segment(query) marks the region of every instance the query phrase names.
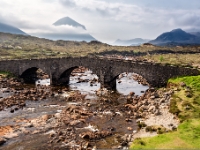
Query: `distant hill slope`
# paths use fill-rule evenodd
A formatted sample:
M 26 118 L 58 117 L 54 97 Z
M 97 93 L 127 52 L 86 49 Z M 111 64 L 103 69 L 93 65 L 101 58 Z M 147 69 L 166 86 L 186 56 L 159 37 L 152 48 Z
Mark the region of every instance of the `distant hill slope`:
M 69 33 L 64 34 L 50 33 L 49 34 L 45 34 L 37 35 L 40 37 L 53 40 L 55 41 L 58 40 L 73 41 L 84 41 L 88 42 L 92 41 L 96 41 L 96 39 L 89 34 L 74 34 L 76 33 L 72 34 L 67 34 Z
M 169 45 L 170 43 L 173 44 L 177 45 L 192 44 L 200 44 L 199 36 L 198 38 L 197 36 L 186 32 L 181 29 L 175 29 L 169 32 L 164 33 L 159 36 L 154 40 L 150 41 L 150 43 L 157 45 Z
M 58 26 L 63 25 L 67 25 L 75 27 L 80 27 L 84 29 L 85 30 L 86 30 L 85 26 L 77 22 L 69 17 L 65 17 L 60 19 L 54 23 L 53 24 L 53 25 Z
M 135 46 L 136 45 L 140 45 L 149 41 L 150 40 L 139 38 L 134 38 L 136 39 L 125 40 L 117 39 L 114 43 L 113 45 L 130 46 L 131 45 Z
M 28 35 L 26 33 L 19 29 L 13 26 L 2 23 L 0 23 L 0 32 L 6 33 L 19 34 L 24 35 Z

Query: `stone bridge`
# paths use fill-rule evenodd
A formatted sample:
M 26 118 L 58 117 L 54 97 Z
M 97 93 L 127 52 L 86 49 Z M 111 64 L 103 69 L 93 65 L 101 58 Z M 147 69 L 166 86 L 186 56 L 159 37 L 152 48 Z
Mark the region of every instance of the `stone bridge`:
M 68 57 L 66 58 L 57 58 L 35 59 L 11 60 L 6 60 L 0 61 L 0 71 L 6 71 L 10 72 L 19 77 L 23 77 L 24 74 L 30 73 L 35 71 L 39 68 L 49 75 L 53 84 L 68 84 L 71 72 L 77 67 L 82 66 L 87 68 L 93 71 L 99 78 L 102 87 L 114 89 L 116 88 L 116 79 L 118 75 L 124 72 L 133 72 L 138 74 L 144 77 L 152 87 L 160 87 L 165 86 L 169 78 L 180 76 L 193 75 L 200 75 L 200 70 L 184 67 L 174 66 L 157 64 L 146 62 L 142 62 L 127 60 L 122 60 L 102 58 L 88 57 L 80 57 L 76 58 Z

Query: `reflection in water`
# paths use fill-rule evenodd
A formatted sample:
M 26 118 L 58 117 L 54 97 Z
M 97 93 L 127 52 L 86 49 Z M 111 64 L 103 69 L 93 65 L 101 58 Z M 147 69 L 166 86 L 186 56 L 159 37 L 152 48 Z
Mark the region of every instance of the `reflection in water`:
M 98 79 L 97 75 L 93 74 L 92 75 L 92 71 L 87 71 L 84 73 L 76 73 L 75 76 L 71 76 L 70 79 L 69 88 L 72 90 L 77 90 L 81 92 L 83 94 L 87 94 L 86 99 L 95 99 L 96 97 L 96 92 L 99 88 L 100 90 L 100 83 L 96 82 L 92 82 L 93 79 L 99 80 Z
M 40 79 L 36 81 L 35 84 L 38 85 L 42 85 L 49 86 L 50 84 L 50 79 Z
M 134 73 L 127 73 L 129 74 L 123 73 L 121 78 L 119 79 L 117 79 L 117 91 L 122 94 L 124 95 L 128 95 L 131 92 L 135 92 L 135 94 L 140 96 L 142 95 L 141 91 L 146 91 L 149 87 L 138 83 L 138 82 L 133 79 L 133 77 Z

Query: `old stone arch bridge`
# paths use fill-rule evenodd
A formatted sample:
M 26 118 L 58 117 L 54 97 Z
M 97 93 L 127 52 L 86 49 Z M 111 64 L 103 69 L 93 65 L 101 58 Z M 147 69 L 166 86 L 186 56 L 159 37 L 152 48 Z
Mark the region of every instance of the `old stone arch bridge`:
M 76 67 L 83 66 L 93 71 L 99 78 L 102 87 L 114 89 L 116 88 L 116 79 L 118 75 L 124 72 L 133 72 L 138 74 L 142 76 L 147 80 L 150 85 L 154 87 L 158 87 L 165 86 L 169 78 L 173 77 L 189 75 L 199 75 L 200 71 L 192 68 L 174 66 L 157 64 L 146 62 L 142 62 L 127 60 L 120 60 L 103 58 L 87 57 L 71 58 L 73 57 L 68 57 L 64 58 L 57 58 L 35 59 L 11 60 L 0 61 L 0 71 L 7 71 L 12 73 L 19 77 L 23 77 L 23 73 L 27 71 L 32 69 L 32 70 L 40 68 L 41 69 L 50 76 L 53 85 L 54 84 L 69 83 L 70 74 Z

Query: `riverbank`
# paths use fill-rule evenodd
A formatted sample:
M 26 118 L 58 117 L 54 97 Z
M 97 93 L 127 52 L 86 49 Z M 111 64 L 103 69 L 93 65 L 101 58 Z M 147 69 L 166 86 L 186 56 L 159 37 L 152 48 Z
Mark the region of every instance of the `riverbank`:
M 180 122 L 180 124 L 175 131 L 162 134 L 160 134 L 154 137 L 149 137 L 154 134 L 153 133 L 148 135 L 147 133 L 145 136 L 139 135 L 134 141 L 131 146 L 131 149 L 159 149 L 168 148 L 172 149 L 174 148 L 179 149 L 183 148 L 186 149 L 190 149 L 199 148 L 200 146 L 200 122 L 199 118 L 200 112 L 200 92 L 199 94 L 200 88 L 200 76 L 192 76 L 190 77 L 182 77 L 174 79 L 170 79 L 169 82 L 168 86 L 171 90 L 175 91 L 174 92 L 171 98 L 169 108 L 169 112 L 173 113 Z

